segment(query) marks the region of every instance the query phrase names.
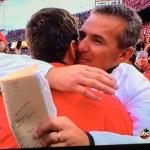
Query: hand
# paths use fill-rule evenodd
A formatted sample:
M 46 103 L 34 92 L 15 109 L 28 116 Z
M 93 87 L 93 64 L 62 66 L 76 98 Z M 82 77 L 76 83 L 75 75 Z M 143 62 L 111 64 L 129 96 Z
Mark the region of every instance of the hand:
M 55 147 L 72 146 L 80 146 L 89 145 L 89 140 L 85 132 L 84 132 L 73 123 L 69 118 L 65 117 L 53 117 L 55 118 L 50 118 L 47 120 L 43 121 L 40 125 L 35 131 L 33 135 L 34 138 L 40 138 L 44 137 L 43 142 L 41 142 L 41 146 L 44 147 L 49 147 L 47 146 Z
M 54 67 L 48 72 L 47 76 L 46 76 L 52 88 L 57 90 L 64 91 L 77 92 L 89 98 L 95 99 L 99 99 L 99 98 L 96 93 L 97 91 L 91 89 L 97 89 L 107 94 L 114 95 L 117 88 L 115 79 L 112 76 L 101 69 L 96 68 L 83 65 L 71 65 L 73 66 L 61 67 Z

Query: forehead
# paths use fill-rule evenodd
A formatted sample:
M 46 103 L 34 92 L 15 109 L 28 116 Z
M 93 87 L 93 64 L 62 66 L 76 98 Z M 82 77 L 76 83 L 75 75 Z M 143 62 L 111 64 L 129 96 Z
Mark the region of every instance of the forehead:
M 137 52 L 137 58 L 148 58 L 148 53 L 145 51 L 141 51 Z
M 116 34 L 121 32 L 124 28 L 126 25 L 126 23 L 122 18 L 114 16 L 104 14 L 100 14 L 94 13 L 95 14 L 91 14 L 87 20 L 85 22 L 81 28 L 81 30 L 85 31 L 90 33 L 90 31 L 93 33 L 98 33 L 96 34 L 103 32 L 110 33 L 116 35 Z
M 142 59 L 140 58 L 144 59 L 148 59 L 148 57 L 142 56 L 138 56 L 138 59 Z

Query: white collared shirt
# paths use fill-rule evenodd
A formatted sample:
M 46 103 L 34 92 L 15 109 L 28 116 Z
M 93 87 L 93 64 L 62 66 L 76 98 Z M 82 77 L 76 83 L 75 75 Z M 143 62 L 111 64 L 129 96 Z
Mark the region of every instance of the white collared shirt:
M 133 121 L 133 135 L 135 136 L 121 135 L 109 132 L 101 132 L 95 131 L 90 132 L 94 138 L 96 145 L 111 144 L 119 144 L 140 143 L 150 143 L 150 138 L 146 139 L 144 139 L 140 138 L 140 132 L 145 128 L 150 130 L 150 83 L 148 79 L 133 66 L 125 63 L 122 63 L 114 70 L 112 74 L 117 80 L 117 85 L 118 83 L 119 88 L 116 92 L 116 95 L 119 99 L 125 106 L 130 116 Z

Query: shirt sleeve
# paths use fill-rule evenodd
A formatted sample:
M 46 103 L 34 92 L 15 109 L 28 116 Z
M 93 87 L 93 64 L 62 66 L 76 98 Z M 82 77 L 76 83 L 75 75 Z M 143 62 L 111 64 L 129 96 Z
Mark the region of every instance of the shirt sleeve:
M 121 67 L 121 74 L 119 77 L 117 81 L 119 88 L 116 94 L 119 99 L 125 106 L 132 120 L 133 124 L 133 135 L 138 136 L 140 135 L 140 133 L 143 129 L 147 129 L 150 131 L 150 88 L 150 83 L 148 79 L 134 67 L 128 64 L 123 64 L 119 67 Z
M 131 144 L 146 143 L 150 143 L 150 138 L 144 139 L 143 140 L 140 136 L 136 136 L 122 135 L 110 132 L 104 131 L 92 131 L 89 133 L 93 136 L 95 143 L 95 145 L 109 145 L 113 144 L 111 145 L 116 144 Z
M 146 143 L 150 143 L 150 137 L 146 139 L 142 139 L 140 136 L 140 132 L 144 129 L 148 129 L 150 132 L 150 82 L 145 78 L 143 74 L 142 74 L 136 69 L 132 66 L 127 64 L 121 64 L 113 74 L 117 80 L 117 85 L 118 83 L 119 88 L 116 93 L 116 95 L 119 99 L 125 106 L 133 122 L 133 136 L 127 135 L 121 135 L 116 133 L 99 131 L 91 131 L 90 133 L 93 137 L 95 141 L 96 145 L 111 144 L 127 144 Z
M 24 69 L 22 68 L 30 66 L 32 65 L 36 65 L 34 64 L 38 65 L 40 73 L 41 72 L 45 76 L 49 70 L 50 69 L 53 67 L 51 64 L 38 60 L 33 59 L 30 57 L 26 55 L 21 55 L 9 54 L 1 53 L 0 56 L 0 76 L 2 76 L 8 73 L 16 71 L 20 69 Z

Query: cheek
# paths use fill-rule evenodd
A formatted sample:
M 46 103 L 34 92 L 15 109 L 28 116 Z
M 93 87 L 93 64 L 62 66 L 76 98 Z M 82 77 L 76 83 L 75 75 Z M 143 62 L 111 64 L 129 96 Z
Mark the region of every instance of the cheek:
M 5 47 L 2 45 L 0 45 L 0 49 L 1 51 L 4 50 Z
M 109 55 L 106 54 L 108 53 L 104 53 L 103 52 L 95 54 L 95 58 L 94 56 L 93 61 L 95 61 L 96 65 L 97 64 L 102 68 L 106 66 L 108 66 L 108 64 L 110 59 Z
M 100 49 L 95 49 L 95 51 L 93 51 L 94 58 L 92 59 L 96 58 L 98 59 L 94 59 L 101 62 L 103 61 L 104 62 L 109 59 L 111 58 L 109 52 L 108 54 L 108 50 L 102 49 L 98 48 Z

